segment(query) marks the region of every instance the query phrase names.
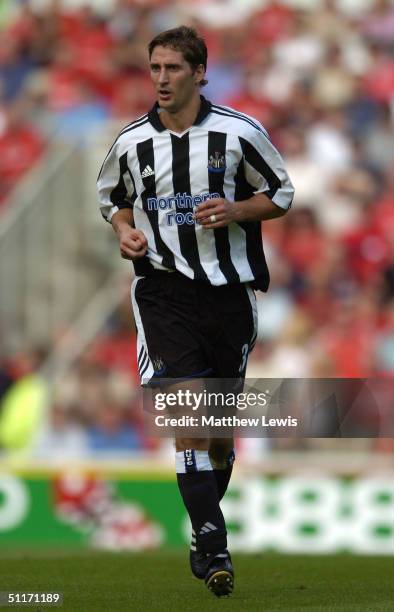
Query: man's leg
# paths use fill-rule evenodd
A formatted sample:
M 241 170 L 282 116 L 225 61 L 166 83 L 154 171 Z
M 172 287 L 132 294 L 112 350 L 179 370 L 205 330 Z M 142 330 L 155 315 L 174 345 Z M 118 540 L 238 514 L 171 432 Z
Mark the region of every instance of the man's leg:
M 138 329 L 140 374 L 143 381 L 159 386 L 161 392 L 168 393 L 191 392 L 202 393 L 207 385 L 198 377 L 202 375 L 211 376 L 213 369 L 209 356 L 210 348 L 201 327 L 201 309 L 197 299 L 200 285 L 181 275 L 164 273 L 164 276 L 148 277 L 136 281 L 133 292 L 133 306 Z M 219 596 L 230 594 L 233 584 L 233 572 L 229 555 L 226 549 L 227 543 L 225 522 L 220 508 L 217 483 L 208 454 L 209 445 L 204 432 L 199 440 L 198 433 L 186 427 L 176 431 L 176 468 L 178 485 L 195 533 L 195 539 L 201 555 L 201 576 L 212 591 Z M 178 405 L 169 404 L 166 409 L 166 416 L 196 416 L 194 407 L 180 395 Z M 211 316 L 209 309 L 204 316 Z M 204 294 L 211 289 L 204 289 Z M 215 576 L 219 571 L 221 576 Z
M 227 534 L 224 518 L 220 508 L 217 481 L 210 461 L 207 439 L 176 439 L 176 464 L 178 485 L 192 524 L 193 535 L 190 556 L 191 569 L 197 578 L 204 579 L 207 586 L 213 593 L 219 597 L 230 595 L 233 589 L 234 574 L 230 556 L 227 550 Z
M 211 463 L 208 450 L 209 442 L 203 439 L 190 439 L 184 438 L 176 440 L 176 468 L 178 485 L 192 524 L 192 528 L 195 535 L 196 547 L 199 552 L 207 554 L 221 552 L 227 548 L 227 535 L 224 518 L 219 503 L 219 496 L 216 476 Z
M 233 468 L 233 464 L 235 459 L 234 442 L 233 438 L 211 438 L 209 446 L 209 454 L 210 460 L 216 480 L 219 500 L 223 498 L 231 478 Z

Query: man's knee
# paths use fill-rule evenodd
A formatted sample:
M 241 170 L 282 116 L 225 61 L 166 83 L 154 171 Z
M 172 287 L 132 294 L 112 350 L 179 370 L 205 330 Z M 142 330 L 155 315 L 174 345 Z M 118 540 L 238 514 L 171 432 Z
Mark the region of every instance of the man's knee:
M 175 442 L 176 452 L 184 451 L 189 449 L 200 450 L 209 450 L 209 440 L 202 438 L 176 438 Z
M 211 461 L 215 464 L 222 465 L 226 464 L 228 460 L 230 455 L 233 451 L 234 447 L 234 440 L 231 438 L 216 438 L 210 440 L 209 449 L 209 454 Z

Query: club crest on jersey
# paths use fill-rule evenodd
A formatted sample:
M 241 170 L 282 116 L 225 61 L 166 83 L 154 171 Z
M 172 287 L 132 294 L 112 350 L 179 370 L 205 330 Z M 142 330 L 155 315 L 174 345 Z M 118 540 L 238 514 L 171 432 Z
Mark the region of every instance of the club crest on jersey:
M 215 151 L 213 155 L 210 155 L 208 162 L 208 171 L 213 172 L 224 172 L 226 168 L 225 156 L 222 152 Z

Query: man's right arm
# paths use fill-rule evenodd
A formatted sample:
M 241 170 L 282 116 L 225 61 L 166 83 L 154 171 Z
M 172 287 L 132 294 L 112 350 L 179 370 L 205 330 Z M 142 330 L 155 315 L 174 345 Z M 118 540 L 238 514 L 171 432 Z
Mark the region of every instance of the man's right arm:
M 120 251 L 122 258 L 132 260 L 139 259 L 145 255 L 148 247 L 147 240 L 142 231 L 135 228 L 134 225 L 133 210 L 130 208 L 123 208 L 114 213 L 111 219 L 112 226 L 118 238 L 119 242 Z
M 118 150 L 118 140 L 110 150 L 104 161 L 97 181 L 98 197 L 103 217 L 111 224 L 118 238 L 121 256 L 126 259 L 138 259 L 144 256 L 147 250 L 147 241 L 145 235 L 134 227 L 133 204 L 136 198 L 134 183 L 128 178 L 127 155 L 123 150 Z

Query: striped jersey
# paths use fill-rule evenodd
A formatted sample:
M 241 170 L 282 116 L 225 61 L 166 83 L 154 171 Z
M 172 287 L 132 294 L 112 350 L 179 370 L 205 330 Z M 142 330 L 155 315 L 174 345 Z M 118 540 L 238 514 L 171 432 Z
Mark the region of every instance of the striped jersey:
M 103 217 L 110 222 L 113 215 L 122 208 L 133 208 L 134 225 L 145 234 L 148 244 L 146 256 L 134 262 L 136 276 L 145 276 L 157 269 L 177 270 L 189 278 L 206 281 L 214 285 L 250 282 L 254 288 L 266 291 L 269 283 L 269 275 L 263 250 L 260 222 L 235 222 L 224 228 L 206 230 L 194 221 L 193 215 L 199 204 L 209 199 L 222 197 L 234 202 L 245 200 L 260 192 L 265 193 L 279 208 L 288 209 L 292 201 L 294 190 L 281 158 L 261 124 L 249 116 L 227 107 L 215 105 L 201 96 L 201 107 L 194 124 L 180 135 L 165 128 L 160 119 L 160 109 L 157 102 L 151 111 L 124 128 L 116 139 L 104 161 L 98 179 L 98 190 L 100 206 Z

